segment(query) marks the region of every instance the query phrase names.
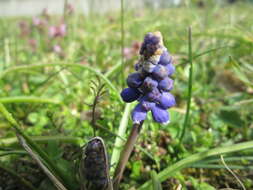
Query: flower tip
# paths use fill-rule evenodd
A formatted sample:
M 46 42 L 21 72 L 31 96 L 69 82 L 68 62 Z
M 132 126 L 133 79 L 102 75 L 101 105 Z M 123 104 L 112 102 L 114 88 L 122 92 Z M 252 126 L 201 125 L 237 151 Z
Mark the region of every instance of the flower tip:
M 139 125 L 140 123 L 140 121 L 133 121 L 133 124 Z
M 165 125 L 166 125 L 170 123 L 170 120 L 167 121 L 160 124 Z

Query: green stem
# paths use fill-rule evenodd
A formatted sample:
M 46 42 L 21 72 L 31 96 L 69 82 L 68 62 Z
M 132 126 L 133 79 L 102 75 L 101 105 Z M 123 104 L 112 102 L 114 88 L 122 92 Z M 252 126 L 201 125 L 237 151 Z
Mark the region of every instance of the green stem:
M 122 148 L 125 141 L 121 138 L 119 137 L 124 137 L 125 135 L 128 123 L 129 117 L 131 110 L 131 104 L 126 104 L 122 118 L 120 122 L 120 125 L 118 129 L 117 136 L 115 140 L 114 147 L 112 152 L 111 161 L 111 165 L 113 165 L 117 164 L 120 156 L 121 147 Z M 113 174 L 114 170 L 114 167 L 111 167 L 111 171 Z
M 125 78 L 124 75 L 124 43 L 125 39 L 123 38 L 125 38 L 124 25 L 124 0 L 121 0 L 121 66 L 122 72 L 121 70 L 122 74 L 122 80 L 123 82 Z M 121 84 L 123 85 L 122 87 L 123 89 L 124 83 Z
M 189 53 L 188 57 L 190 65 L 189 73 L 188 90 L 188 95 L 187 104 L 186 113 L 185 117 L 182 131 L 181 135 L 179 139 L 180 139 L 180 144 L 181 144 L 185 134 L 186 129 L 188 125 L 189 118 L 190 112 L 191 101 L 192 95 L 192 76 L 193 72 L 192 55 L 192 40 L 191 27 L 189 27 L 188 34 L 188 48 Z
M 232 153 L 230 152 L 235 152 L 251 148 L 253 148 L 253 141 L 247 141 L 249 142 L 245 142 L 232 145 L 224 147 L 220 147 L 216 148 L 206 151 L 194 154 L 182 160 L 181 160 L 170 166 L 165 169 L 158 174 L 158 178 L 160 181 L 161 182 L 165 181 L 168 177 L 172 176 L 177 172 L 182 169 L 187 167 L 204 159 L 213 156 L 217 156 L 221 154 Z M 149 180 L 140 187 L 139 190 L 144 190 L 148 189 L 148 187 L 152 185 L 152 184 L 151 180 Z
M 131 153 L 133 149 L 138 137 L 142 127 L 143 122 L 139 123 L 141 124 L 134 124 L 131 130 L 131 132 L 128 138 L 123 150 L 121 152 L 120 159 L 115 171 L 114 176 L 114 185 L 113 183 L 114 190 L 118 190 L 120 183 L 121 179 L 123 175 L 124 170 L 129 159 Z

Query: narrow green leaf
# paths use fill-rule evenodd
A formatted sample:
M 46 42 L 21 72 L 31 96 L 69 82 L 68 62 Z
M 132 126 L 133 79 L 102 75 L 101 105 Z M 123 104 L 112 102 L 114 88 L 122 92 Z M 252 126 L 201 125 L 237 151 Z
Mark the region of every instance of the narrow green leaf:
M 16 96 L 14 97 L 4 97 L 0 98 L 0 103 L 45 103 L 60 104 L 60 102 L 56 100 L 48 98 L 37 97 L 29 96 Z
M 76 144 L 76 143 L 80 142 L 81 138 L 69 136 L 63 136 L 57 135 L 59 136 L 40 136 L 30 137 L 32 141 L 39 143 L 46 143 L 52 141 L 58 141 L 68 143 L 72 143 Z M 18 141 L 16 137 L 10 137 L 8 138 L 1 138 L 0 140 L 0 144 L 6 146 L 12 145 L 18 143 Z
M 157 173 L 155 171 L 151 171 L 151 176 L 152 182 L 153 190 L 162 190 L 162 187 L 160 182 L 157 176 Z
M 158 174 L 158 178 L 161 183 L 171 176 L 173 176 L 176 172 L 202 160 L 212 156 L 216 156 L 222 154 L 241 151 L 246 149 L 253 148 L 253 141 L 248 141 L 246 142 L 240 143 L 224 147 L 220 147 L 216 148 L 206 151 L 195 154 L 192 155 L 184 159 L 179 161 L 172 165 L 166 168 Z M 152 185 L 152 181 L 150 180 L 149 180 L 140 187 L 139 190 L 146 190 L 148 187 Z
M 17 72 L 23 71 L 40 68 L 47 67 L 51 67 L 49 66 L 55 67 L 59 66 L 68 67 L 78 67 L 89 71 L 95 74 L 105 81 L 106 84 L 116 93 L 118 98 L 121 103 L 122 101 L 122 100 L 119 93 L 117 89 L 111 82 L 107 77 L 100 72 L 93 68 L 79 63 L 46 63 L 44 64 L 35 64 L 31 65 L 15 66 L 12 67 L 7 69 L 0 73 L 0 79 L 1 79 L 6 75 L 13 72 Z
M 191 102 L 192 94 L 192 90 L 193 66 L 192 48 L 192 36 L 191 27 L 189 27 L 188 32 L 188 57 L 190 65 L 189 71 L 188 88 L 188 96 L 187 101 L 186 114 L 184 120 L 182 131 L 179 140 L 180 138 L 180 143 L 178 144 L 181 144 L 185 134 L 186 129 L 188 125 L 190 113 Z
M 9 168 L 6 167 L 0 163 L 0 169 L 3 170 L 9 174 L 13 177 L 19 180 L 20 183 L 24 185 L 24 186 L 30 190 L 39 190 L 35 188 L 30 182 L 26 180 L 14 171 Z
M 59 179 L 60 179 L 63 184 L 69 189 L 75 189 L 76 184 L 72 183 L 72 180 L 67 178 L 66 176 L 56 165 L 41 148 L 28 136 L 25 134 L 17 122 L 7 110 L 3 104 L 1 102 L 0 104 L 0 111 L 5 118 L 11 125 L 15 130 L 16 134 L 21 136 L 24 138 L 26 142 L 33 151 L 35 151 L 47 166 L 50 171 L 51 172 Z
M 215 169 L 226 169 L 226 167 L 222 165 L 218 164 L 194 164 L 191 166 L 189 167 L 196 168 L 200 168 Z M 252 170 L 253 168 L 253 166 L 249 166 L 235 165 L 229 165 L 229 168 L 233 169 L 248 170 Z
M 26 141 L 21 135 L 17 134 L 18 138 L 19 138 L 20 142 L 23 147 L 28 153 L 37 163 L 44 172 L 49 178 L 52 182 L 57 188 L 57 189 L 62 190 L 68 190 L 64 186 L 57 178 L 47 167 L 43 162 L 39 156 L 35 153 L 27 143 Z

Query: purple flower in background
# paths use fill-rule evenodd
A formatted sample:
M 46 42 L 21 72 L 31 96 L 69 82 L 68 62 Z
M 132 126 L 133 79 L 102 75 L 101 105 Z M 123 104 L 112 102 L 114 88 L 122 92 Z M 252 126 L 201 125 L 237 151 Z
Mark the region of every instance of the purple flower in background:
M 36 17 L 34 17 L 33 20 L 33 25 L 36 26 L 45 26 L 46 25 L 46 21 L 40 18 Z
M 71 14 L 70 15 L 74 13 L 75 9 L 73 5 L 74 4 L 67 3 L 66 8 L 67 14 Z
M 56 45 L 53 46 L 53 51 L 57 54 L 58 54 L 62 53 L 62 49 L 61 46 L 60 46 L 56 44 Z
M 28 43 L 34 53 L 36 51 L 38 44 L 36 40 L 34 39 L 30 39 L 29 38 Z
M 137 55 L 138 55 L 138 52 L 140 48 L 141 43 L 140 45 L 140 43 L 136 41 L 137 42 L 133 42 L 131 46 L 132 47 L 125 47 L 123 50 L 123 54 L 127 61 L 128 60 L 132 58 Z
M 23 37 L 29 35 L 31 31 L 29 25 L 26 21 L 20 21 L 18 24 L 21 32 L 21 36 Z
M 129 88 L 124 89 L 121 93 L 122 99 L 126 102 L 132 102 L 137 100 L 139 102 L 136 106 L 132 112 L 132 119 L 134 123 L 139 123 L 145 120 L 149 111 L 151 110 L 154 121 L 164 124 L 169 123 L 170 119 L 169 114 L 167 110 L 176 104 L 174 96 L 169 92 L 173 87 L 173 81 L 170 77 L 174 72 L 175 70 L 172 59 L 163 43 L 162 36 L 160 32 L 156 32 L 152 33 L 148 33 L 144 38 L 144 41 L 141 46 L 140 51 L 140 59 L 136 65 L 135 64 L 135 69 L 137 72 L 130 74 L 127 79 L 127 83 Z
M 47 20 L 51 19 L 50 18 L 50 17 L 49 13 L 48 8 L 44 8 L 42 11 L 42 14 L 41 15 Z
M 49 36 L 53 38 L 54 37 L 63 37 L 65 36 L 67 31 L 66 24 L 62 23 L 64 24 L 60 24 L 59 26 L 50 26 L 49 29 Z

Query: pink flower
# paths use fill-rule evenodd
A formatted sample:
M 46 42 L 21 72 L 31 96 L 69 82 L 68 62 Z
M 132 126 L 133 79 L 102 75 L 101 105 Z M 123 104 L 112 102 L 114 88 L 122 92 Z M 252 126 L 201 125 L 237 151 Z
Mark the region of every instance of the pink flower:
M 31 47 L 32 51 L 36 51 L 37 47 L 37 41 L 34 39 L 29 39 L 28 42 L 29 46 Z
M 44 20 L 37 17 L 34 17 L 33 20 L 33 25 L 38 27 L 42 27 L 46 25 L 47 25 L 47 21 Z
M 52 37 L 64 37 L 66 34 L 66 25 L 64 24 L 62 24 L 58 26 L 50 26 L 49 29 L 49 36 Z
M 26 35 L 30 34 L 30 28 L 28 23 L 24 21 L 20 21 L 18 24 L 21 32 L 21 36 L 28 36 Z
M 42 11 L 42 16 L 46 18 L 48 21 L 50 17 L 50 16 L 47 8 L 44 8 Z
M 127 47 L 126 46 L 123 50 L 123 54 L 124 56 L 127 60 L 132 58 L 132 53 L 131 48 Z
M 68 3 L 66 7 L 67 14 L 70 14 L 74 13 L 75 10 L 73 5 L 69 3 Z
M 131 59 L 132 57 L 138 55 L 139 47 L 140 49 L 141 43 L 139 42 L 133 42 L 131 46 L 132 47 L 128 47 L 124 48 L 123 52 L 124 56 L 127 60 Z
M 56 45 L 53 46 L 53 51 L 57 54 L 61 54 L 62 50 L 61 46 L 56 44 Z

